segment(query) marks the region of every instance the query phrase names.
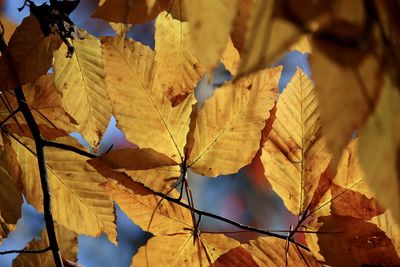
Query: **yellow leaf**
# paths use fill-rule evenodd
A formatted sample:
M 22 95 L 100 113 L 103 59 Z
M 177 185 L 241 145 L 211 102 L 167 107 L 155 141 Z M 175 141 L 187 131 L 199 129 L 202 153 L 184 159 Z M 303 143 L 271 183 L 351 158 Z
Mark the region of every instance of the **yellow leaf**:
M 302 33 L 297 27 L 285 20 L 278 17 L 273 17 L 274 5 L 274 0 L 258 0 L 254 5 L 252 10 L 244 47 L 239 68 L 237 75 L 237 78 L 264 68 L 273 63 L 296 42 L 302 37 Z
M 181 22 L 172 18 L 172 16 L 163 11 L 157 18 L 155 26 L 155 48 L 156 52 L 155 57 L 156 67 L 156 71 L 162 87 L 166 95 L 171 100 L 173 107 L 184 101 L 187 96 L 192 93 L 203 73 L 203 68 L 195 57 L 189 34 L 189 26 L 187 22 Z
M 66 58 L 67 48 L 65 44 L 54 54 L 54 73 L 55 84 L 62 97 L 62 104 L 65 109 L 78 123 L 80 127 L 77 129 L 93 148 L 97 147 L 109 123 L 111 116 L 111 107 L 108 100 L 105 81 L 104 80 L 104 68 L 102 60 L 102 51 L 100 41 L 95 37 L 87 33 L 83 33 L 84 40 L 73 40 L 75 51 L 72 58 Z
M 50 139 L 54 139 L 63 136 L 65 136 L 74 131 L 76 131 L 76 123 L 72 117 L 67 114 L 61 103 L 61 94 L 56 89 L 53 79 L 54 79 L 53 75 L 47 74 L 40 77 L 36 82 L 27 84 L 22 87 L 25 95 L 26 101 L 30 108 L 43 137 Z M 17 113 L 14 118 L 19 122 L 19 126 L 17 125 L 15 120 L 11 119 L 6 123 L 7 129 L 18 135 L 33 138 L 29 129 L 21 113 Z M 6 93 L 3 97 L 7 98 L 10 110 L 15 110 L 19 107 L 15 96 L 11 93 Z M 0 105 L 0 118 L 4 119 L 10 113 L 8 107 L 7 109 L 3 101 Z
M 195 172 L 203 175 L 212 176 L 235 173 L 244 166 L 250 163 L 260 146 L 261 132 L 264 127 L 270 111 L 273 107 L 277 97 L 278 89 L 278 84 L 281 73 L 282 67 L 279 67 L 260 71 L 253 75 L 242 79 L 235 83 L 229 82 L 224 84 L 221 88 L 217 89 L 211 98 L 207 100 L 197 116 L 196 125 L 194 132 L 194 144 L 188 162 L 188 166 Z
M 399 165 L 400 159 L 400 120 L 397 115 L 400 111 L 400 94 L 398 88 L 394 86 L 389 78 L 385 76 L 384 87 L 380 99 L 374 112 L 370 117 L 360 134 L 359 149 L 360 162 L 365 174 L 367 181 L 374 192 L 379 202 L 385 207 L 391 209 L 393 216 L 398 223 L 400 222 L 400 169 Z
M 330 156 L 326 149 L 325 142 L 322 135 L 322 130 L 319 115 L 319 105 L 313 85 L 299 67 L 295 74 L 283 92 L 279 97 L 277 104 L 276 118 L 273 124 L 268 139 L 265 143 L 262 150 L 261 160 L 265 169 L 265 174 L 273 189 L 283 200 L 285 205 L 289 211 L 296 215 L 302 214 L 311 202 L 322 174 L 328 166 L 330 160 Z
M 106 180 L 93 168 L 86 162 L 86 158 L 75 153 L 54 148 L 46 148 L 45 152 L 47 167 L 48 177 L 52 199 L 52 205 L 51 209 L 56 222 L 79 234 L 83 234 L 91 236 L 99 236 L 103 232 L 107 234 L 110 241 L 116 243 L 116 230 L 114 209 L 113 204 L 99 184 Z M 34 145 L 32 140 L 24 138 L 18 138 L 25 146 L 13 139 L 9 139 L 3 133 L 3 140 L 5 144 L 5 159 L 7 168 L 15 184 L 20 185 L 21 190 L 28 202 L 43 213 L 43 196 L 40 182 L 40 178 L 36 155 L 33 149 Z
M 111 22 L 109 23 L 113 30 L 118 36 L 125 37 L 126 35 L 129 31 L 132 26 L 132 24 L 117 23 Z
M 62 258 L 73 262 L 77 262 L 78 258 L 78 238 L 77 234 L 69 230 L 65 226 L 55 224 L 55 228 L 58 244 Z M 13 264 L 14 267 L 46 267 L 54 265 L 54 261 L 51 251 L 41 253 L 21 253 L 14 259 Z M 33 240 L 23 249 L 28 250 L 40 250 L 45 248 L 49 246 L 49 243 L 47 235 L 46 230 L 43 230 L 40 236 L 40 240 Z
M 324 134 L 326 137 L 328 147 L 332 154 L 334 162 L 333 165 L 336 166 L 341 156 L 343 150 L 353 137 L 355 131 L 359 130 L 365 123 L 369 115 L 373 112 L 382 87 L 382 67 L 379 62 L 381 57 L 371 52 L 366 53 L 357 49 L 351 49 L 344 47 L 314 40 L 312 43 L 313 52 L 310 58 L 310 63 L 312 71 L 312 76 L 315 82 L 318 98 L 321 104 L 321 117 L 324 127 Z M 346 61 L 345 65 L 339 61 Z
M 160 197 L 156 196 L 139 184 L 135 183 L 128 189 L 115 183 L 109 182 L 103 185 L 125 213 L 138 225 L 144 230 L 153 233 L 155 236 L 148 241 L 145 246 L 141 247 L 138 252 L 133 258 L 133 265 L 136 266 L 204 266 L 212 264 L 220 255 L 235 247 L 239 246 L 239 242 L 235 240 L 228 238 L 221 234 L 210 234 L 197 232 L 196 235 L 191 216 L 190 210 L 168 201 L 164 200 Z
M 350 216 L 361 219 L 366 220 L 383 213 L 384 209 L 379 206 L 374 197 L 374 195 L 370 189 L 366 181 L 365 176 L 359 164 L 359 160 L 357 152 L 358 139 L 354 139 L 344 150 L 338 166 L 336 175 L 331 182 L 330 187 L 326 194 L 315 208 L 313 208 L 313 216 L 320 215 L 335 215 Z
M 135 181 L 141 183 L 147 187 L 158 192 L 167 192 L 181 174 L 180 167 L 170 158 L 151 149 L 131 149 L 129 148 L 120 150 L 112 151 L 98 158 L 89 161 L 89 163 L 100 172 L 100 169 L 110 168 L 119 172 L 123 172 Z
M 33 82 L 42 75 L 47 73 L 48 70 L 52 64 L 53 52 L 55 50 L 60 46 L 61 42 L 57 35 L 52 34 L 47 37 L 43 36 L 38 20 L 32 15 L 23 20 L 22 24 L 17 28 L 11 39 L 6 53 L 1 56 L 0 61 L 0 85 L 3 90 L 11 90 L 20 85 L 22 85 L 28 82 Z
M 236 13 L 237 0 L 208 1 L 209 0 L 198 0 L 188 4 L 188 18 L 190 26 L 190 33 L 192 40 L 192 46 L 200 62 L 207 72 L 211 72 L 215 67 L 221 55 L 228 40 L 233 24 L 234 17 Z
M 12 179 L 5 168 L 3 166 L 5 162 L 1 161 L 0 172 L 0 204 L 1 202 L 0 209 L 0 224 L 16 224 L 18 219 L 21 217 L 21 208 L 23 201 L 22 196 L 17 187 L 12 181 Z M 2 228 L 0 225 L 0 229 Z
M 161 12 L 168 9 L 170 5 L 170 0 L 160 0 L 156 1 L 153 7 L 150 12 L 148 12 L 149 8 L 148 3 L 149 0 L 104 0 L 92 16 L 95 18 L 99 18 L 110 22 L 114 22 L 134 25 L 138 24 L 142 24 L 149 21 L 154 19 Z
M 286 242 L 285 240 L 275 238 L 271 237 L 261 237 L 257 239 L 249 241 L 249 243 L 242 246 L 251 253 L 254 260 L 261 266 L 285 266 Z M 313 257 L 311 253 L 301 248 L 300 248 L 296 248 L 294 244 L 290 243 L 287 258 L 287 266 L 320 266 L 316 260 Z M 302 251 L 299 253 L 299 249 Z
M 231 39 L 229 39 L 223 52 L 220 59 L 223 64 L 228 71 L 234 76 L 236 75 L 240 60 L 240 56 L 238 51 L 234 46 Z
M 105 60 L 109 63 L 105 65 L 106 81 L 108 85 L 108 91 L 114 110 L 114 114 L 117 121 L 117 125 L 125 134 L 128 140 L 142 148 L 151 148 L 158 152 L 166 155 L 179 164 L 184 157 L 184 149 L 186 142 L 186 136 L 189 130 L 190 115 L 192 111 L 192 106 L 195 102 L 193 94 L 189 95 L 182 103 L 173 108 L 165 95 L 157 78 L 154 67 L 154 52 L 149 48 L 131 40 L 118 37 L 109 37 L 103 39 L 103 48 Z

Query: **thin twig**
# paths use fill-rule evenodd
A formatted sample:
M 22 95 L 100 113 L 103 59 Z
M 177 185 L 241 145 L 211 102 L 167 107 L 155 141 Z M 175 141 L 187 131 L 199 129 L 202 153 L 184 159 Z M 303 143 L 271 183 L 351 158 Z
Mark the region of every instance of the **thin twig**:
M 3 255 L 15 253 L 34 254 L 38 254 L 43 253 L 52 249 L 51 248 L 50 246 L 43 249 L 37 250 L 24 250 L 26 249 L 18 250 L 1 251 L 0 250 L 0 255 Z
M 60 143 L 53 141 L 45 139 L 42 140 L 43 146 L 59 148 L 60 149 L 70 151 L 89 158 L 96 158 L 97 156 L 95 155 L 80 149 L 66 144 Z

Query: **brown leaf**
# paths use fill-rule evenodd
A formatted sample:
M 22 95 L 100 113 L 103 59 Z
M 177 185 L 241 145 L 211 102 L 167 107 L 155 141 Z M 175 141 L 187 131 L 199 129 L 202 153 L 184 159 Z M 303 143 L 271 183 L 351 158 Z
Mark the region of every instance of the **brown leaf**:
M 397 254 L 392 242 L 386 235 L 386 234 L 375 225 L 362 220 L 350 217 L 333 215 L 329 216 L 320 217 L 318 221 L 321 224 L 316 235 L 320 254 L 325 258 L 325 264 L 336 266 L 359 266 L 364 265 L 387 266 L 396 266 L 400 264 L 400 259 Z
M 6 53 L 1 56 L 0 61 L 0 83 L 3 90 L 6 89 L 11 90 L 18 86 L 29 82 L 33 82 L 48 71 L 52 64 L 53 52 L 55 50 L 60 46 L 61 42 L 57 35 L 52 34 L 47 37 L 43 36 L 38 20 L 32 15 L 23 20 L 21 24 L 16 30 L 11 39 Z

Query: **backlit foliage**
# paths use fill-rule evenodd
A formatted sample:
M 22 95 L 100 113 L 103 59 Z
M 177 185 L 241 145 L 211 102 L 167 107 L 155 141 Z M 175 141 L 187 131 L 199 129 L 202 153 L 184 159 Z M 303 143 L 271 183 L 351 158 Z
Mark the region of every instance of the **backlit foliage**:
M 96 152 L 111 117 L 115 116 L 118 127 L 136 147 L 110 151 L 92 158 L 56 147 L 44 148 L 56 235 L 65 266 L 77 261 L 77 235 L 82 234 L 95 237 L 105 233 L 110 241 L 117 244 L 114 202 L 139 226 L 153 235 L 133 257 L 132 266 L 321 266 L 400 265 L 400 29 L 398 1 L 227 0 L 103 0 L 93 15 L 110 23 L 117 36 L 94 36 L 79 28 L 82 39 L 69 40 L 75 49 L 71 58 L 66 58 L 68 48 L 55 33 L 44 37 L 36 16 L 30 15 L 16 29 L 3 21 L 8 48 L 2 51 L 0 62 L 0 110 L 1 130 L 0 203 L 0 242 L 13 230 L 21 212 L 22 196 L 40 212 L 44 209 L 37 149 L 37 136 L 32 132 L 14 92 L 15 88 L 22 86 L 26 101 L 43 138 L 85 151 L 68 133 L 79 131 L 89 144 L 91 152 Z M 195 173 L 212 177 L 236 173 L 257 158 L 263 163 L 265 178 L 290 212 L 299 218 L 298 223 L 284 235 L 244 226 L 248 230 L 260 233 L 259 237 L 242 243 L 221 233 L 204 233 L 198 228 L 202 216 L 208 216 L 195 208 L 186 174 L 189 169 Z M 282 92 L 277 89 L 283 70 L 282 66 L 271 67 L 283 54 L 293 49 L 309 55 L 312 77 L 308 77 L 299 67 Z M 199 107 L 195 96 L 195 87 L 204 75 L 208 80 L 219 62 L 232 74 L 232 79 L 225 82 Z M 155 29 L 155 45 L 153 49 L 125 36 L 131 26 L 153 21 Z M 53 258 L 48 254 L 20 254 L 14 261 L 14 266 L 52 266 Z M 49 245 L 47 235 L 43 231 L 42 240 L 29 243 L 26 249 L 42 249 Z M 305 242 L 301 246 L 295 239 L 297 231 L 305 234 Z M 47 73 L 52 66 L 54 73 Z

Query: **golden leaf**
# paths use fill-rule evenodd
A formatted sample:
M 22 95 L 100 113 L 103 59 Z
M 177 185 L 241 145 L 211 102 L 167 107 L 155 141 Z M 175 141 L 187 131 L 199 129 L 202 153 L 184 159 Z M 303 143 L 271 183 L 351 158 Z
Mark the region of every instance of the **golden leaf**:
M 319 115 L 319 105 L 313 85 L 300 68 L 298 68 L 295 74 L 283 92 L 279 97 L 277 104 L 276 118 L 273 124 L 268 139 L 263 146 L 261 160 L 265 169 L 265 174 L 273 189 L 283 200 L 285 205 L 289 211 L 296 215 L 302 214 L 310 204 L 320 179 L 321 174 L 326 170 L 330 160 L 330 155 L 327 151 L 322 134 L 322 130 Z
M 270 111 L 273 107 L 277 97 L 278 89 L 278 84 L 282 69 L 282 67 L 262 70 L 251 76 L 243 78 L 235 83 L 229 82 L 224 84 L 221 88 L 217 89 L 211 98 L 207 100 L 197 116 L 196 125 L 194 132 L 194 144 L 188 162 L 188 166 L 195 172 L 203 175 L 212 176 L 235 173 L 242 167 L 250 163 L 260 146 L 261 132 L 264 127 Z
M 156 67 L 156 71 L 162 87 L 165 93 L 174 106 L 180 104 L 187 96 L 191 94 L 199 81 L 203 73 L 203 68 L 195 57 L 189 34 L 189 26 L 187 22 L 181 22 L 172 18 L 172 16 L 163 11 L 157 18 L 155 26 L 155 48 L 156 52 L 155 57 Z
M 222 255 L 213 263 L 212 267 L 229 267 L 233 266 L 238 267 L 259 267 L 259 266 L 253 258 L 250 252 L 241 245 L 238 247 L 230 250 L 226 253 Z
M 46 148 L 45 151 L 49 185 L 52 196 L 52 205 L 51 209 L 55 220 L 58 223 L 79 234 L 83 234 L 91 236 L 99 236 L 103 232 L 107 234 L 110 241 L 116 243 L 116 230 L 114 209 L 113 204 L 99 184 L 106 180 L 93 168 L 86 162 L 86 158 L 75 153 L 54 148 Z M 43 212 L 43 197 L 40 180 L 39 170 L 36 164 L 37 160 L 36 155 L 33 149 L 33 141 L 26 138 L 19 138 L 20 142 L 10 139 L 3 134 L 3 141 L 5 144 L 5 160 L 7 168 L 14 183 L 20 186 L 20 190 L 25 196 L 27 201 L 40 211 Z
M 382 86 L 382 67 L 379 62 L 379 56 L 369 52 L 366 54 L 358 49 L 352 49 L 314 40 L 312 43 L 313 52 L 310 58 L 310 63 L 312 71 L 312 76 L 315 82 L 317 92 L 320 103 L 321 117 L 324 127 L 324 134 L 326 137 L 328 147 L 332 153 L 335 167 L 340 159 L 343 150 L 353 137 L 355 131 L 360 129 L 364 124 L 374 109 Z M 338 63 L 338 59 L 348 61 L 344 64 Z M 323 49 L 329 49 L 327 54 Z
M 260 0 L 255 2 L 254 6 L 252 9 L 245 43 L 237 76 L 237 78 L 264 68 L 274 62 L 295 43 L 302 37 L 301 31 L 295 26 L 282 18 L 273 16 L 274 10 L 274 0 Z
M 231 39 L 229 39 L 223 52 L 220 59 L 222 64 L 223 64 L 228 71 L 234 76 L 236 75 L 240 60 L 240 56 L 238 51 L 234 46 Z
M 41 132 L 42 136 L 48 139 L 53 139 L 67 135 L 76 130 L 76 123 L 72 117 L 67 114 L 61 103 L 61 95 L 57 91 L 51 74 L 42 75 L 35 83 L 29 83 L 23 86 L 23 89 L 27 103 L 31 109 L 36 122 Z M 6 123 L 7 129 L 18 135 L 33 138 L 29 129 L 21 113 L 17 113 L 15 116 L 16 120 L 11 119 Z M 9 105 L 7 109 L 3 101 L 0 105 L 0 118 L 4 119 L 10 113 L 9 109 L 14 110 L 18 109 L 18 104 L 16 98 L 13 93 L 7 93 L 2 96 L 8 100 Z M 17 120 L 19 125 L 15 124 Z
M 365 173 L 365 177 L 371 188 L 374 192 L 377 199 L 384 207 L 391 209 L 393 216 L 398 223 L 400 222 L 400 132 L 400 120 L 397 115 L 400 110 L 400 94 L 398 88 L 394 87 L 389 77 L 385 77 L 384 86 L 382 94 L 375 110 L 368 120 L 365 126 L 361 131 L 358 149 L 361 165 Z
M 3 224 L 16 224 L 18 219 L 21 217 L 21 208 L 23 201 L 22 196 L 15 184 L 12 181 L 12 179 L 5 168 L 3 167 L 4 163 L 2 159 L 0 169 L 0 204 L 1 202 L 0 209 L 0 225 L 1 223 L 0 230 Z
M 104 68 L 102 60 L 102 51 L 100 41 L 95 37 L 87 33 L 83 33 L 84 40 L 73 40 L 75 51 L 72 58 L 66 58 L 67 47 L 64 43 L 59 50 L 55 52 L 54 67 L 54 73 L 55 84 L 62 97 L 62 104 L 66 111 L 78 122 L 79 126 L 77 130 L 88 142 L 93 147 L 96 149 L 107 127 L 111 118 L 111 107 L 108 100 L 105 81 L 104 80 Z
M 11 39 L 6 53 L 3 54 L 0 59 L 0 85 L 3 90 L 11 90 L 18 86 L 22 85 L 29 82 L 33 82 L 48 71 L 52 64 L 53 52 L 55 50 L 60 46 L 61 42 L 57 35 L 51 35 L 47 37 L 43 36 L 38 20 L 32 15 L 23 20 L 22 24 L 17 28 Z
M 150 12 L 148 12 L 149 8 L 148 3 L 149 0 L 104 0 L 92 16 L 94 18 L 98 18 L 112 22 L 136 25 L 137 24 L 142 24 L 156 18 L 158 14 L 164 10 L 168 9 L 170 4 L 170 0 L 162 0 L 156 1 L 153 7 Z
M 160 197 L 156 196 L 139 184 L 135 183 L 128 189 L 117 184 L 109 182 L 104 185 L 104 187 L 127 215 L 138 225 L 144 230 L 155 234 L 138 252 L 133 258 L 133 264 L 139 266 L 181 266 L 186 265 L 190 266 L 195 265 L 203 266 L 212 264 L 220 255 L 235 247 L 239 246 L 240 243 L 221 234 L 210 234 L 197 232 L 193 224 L 191 214 L 189 210 L 171 202 L 164 200 Z
M 112 151 L 98 158 L 89 161 L 89 163 L 100 172 L 106 168 L 110 168 L 116 171 L 125 173 L 127 175 L 133 180 L 141 183 L 148 188 L 150 188 L 158 192 L 167 192 L 171 187 L 171 186 L 181 174 L 179 166 L 170 158 L 151 149 L 132 149 L 129 148 L 125 149 Z
M 132 24 L 117 23 L 111 22 L 109 23 L 113 30 L 118 36 L 125 37 L 127 33 L 128 33 L 132 26 Z
M 55 230 L 57 238 L 57 241 L 62 257 L 70 261 L 77 262 L 78 258 L 78 238 L 77 234 L 69 230 L 65 227 L 61 225 L 55 224 Z M 52 255 L 51 250 L 43 253 L 21 253 L 14 259 L 13 264 L 14 267 L 46 267 L 54 265 L 54 259 Z M 49 246 L 48 236 L 47 235 L 46 230 L 42 230 L 40 237 L 40 240 L 33 240 L 23 249 L 28 250 L 40 250 L 45 248 Z
M 192 46 L 201 64 L 205 69 L 209 73 L 215 68 L 228 40 L 233 24 L 234 17 L 236 13 L 237 0 L 208 1 L 209 0 L 197 0 L 189 4 L 187 8 L 188 12 L 188 18 L 190 26 L 190 35 L 192 39 Z
M 391 240 L 397 252 L 397 254 L 400 258 L 400 223 L 396 222 L 394 219 L 390 210 L 386 210 L 386 212 L 382 214 L 371 219 L 369 222 L 375 224 L 380 229 L 385 232 L 385 233 Z
M 244 248 L 250 252 L 253 258 L 259 266 L 285 266 L 285 257 L 287 241 L 271 237 L 261 237 L 257 239 L 249 241 L 249 243 L 242 245 Z M 297 248 L 294 244 L 290 243 L 288 252 L 287 259 L 288 266 L 320 266 L 316 260 L 313 257 L 311 253 L 301 248 Z
M 151 148 L 157 152 L 167 156 L 179 164 L 185 156 L 184 149 L 186 142 L 186 136 L 189 130 L 190 115 L 192 111 L 192 107 L 195 102 L 193 94 L 189 95 L 182 103 L 175 107 L 172 107 L 164 92 L 161 88 L 154 69 L 154 52 L 149 48 L 131 40 L 118 37 L 109 37 L 103 39 L 103 47 L 105 60 L 109 63 L 105 65 L 106 81 L 108 85 L 108 91 L 114 110 L 114 114 L 116 118 L 118 127 L 125 133 L 128 140 L 142 148 Z
M 365 176 L 359 164 L 359 160 L 357 152 L 358 139 L 354 139 L 343 152 L 341 159 L 338 166 L 336 175 L 331 182 L 330 187 L 320 202 L 321 203 L 311 210 L 313 210 L 314 216 L 319 215 L 335 215 L 350 216 L 364 220 L 368 220 L 384 212 L 384 209 L 379 206 L 375 199 L 373 194 L 365 180 Z

